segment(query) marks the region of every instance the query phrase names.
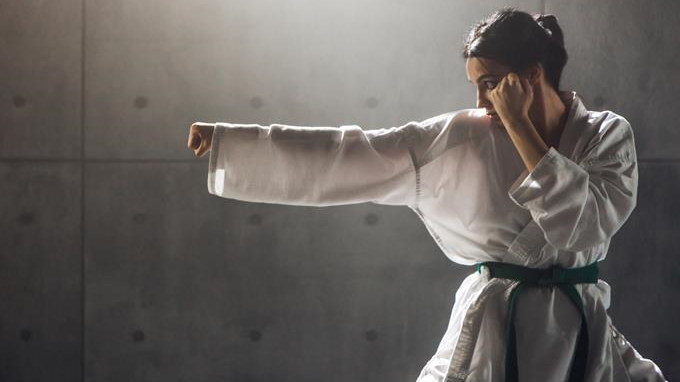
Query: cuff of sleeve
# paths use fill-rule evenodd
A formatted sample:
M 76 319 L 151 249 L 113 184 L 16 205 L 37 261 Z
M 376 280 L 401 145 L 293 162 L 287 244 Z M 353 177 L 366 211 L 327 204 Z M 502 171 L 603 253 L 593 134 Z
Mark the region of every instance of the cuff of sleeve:
M 554 147 L 550 147 L 546 153 L 539 161 L 532 171 L 525 169 L 510 187 L 508 193 L 509 197 L 520 207 L 527 208 L 527 203 L 535 198 L 535 193 L 540 193 L 542 189 L 545 189 L 547 180 L 556 172 L 555 164 L 560 154 Z
M 211 142 L 211 148 L 209 152 L 209 164 L 207 185 L 209 193 L 215 195 L 220 195 L 223 190 L 217 190 L 216 184 L 217 176 L 216 178 L 217 165 L 219 154 L 220 141 L 226 127 L 218 122 L 215 125 Z

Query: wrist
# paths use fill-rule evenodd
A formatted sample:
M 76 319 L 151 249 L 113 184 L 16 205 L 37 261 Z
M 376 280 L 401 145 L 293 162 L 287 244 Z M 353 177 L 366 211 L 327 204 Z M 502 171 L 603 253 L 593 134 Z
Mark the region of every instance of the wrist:
M 530 119 L 528 116 L 523 115 L 519 116 L 508 116 L 504 122 L 506 123 L 507 127 L 513 128 L 524 127 L 528 126 L 532 124 Z

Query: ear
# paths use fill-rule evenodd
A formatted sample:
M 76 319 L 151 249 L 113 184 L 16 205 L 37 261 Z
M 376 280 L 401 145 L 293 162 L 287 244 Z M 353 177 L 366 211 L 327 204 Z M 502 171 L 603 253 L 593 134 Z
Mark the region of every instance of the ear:
M 530 67 L 525 71 L 525 75 L 531 85 L 535 85 L 540 81 L 543 76 L 543 69 L 539 62 Z

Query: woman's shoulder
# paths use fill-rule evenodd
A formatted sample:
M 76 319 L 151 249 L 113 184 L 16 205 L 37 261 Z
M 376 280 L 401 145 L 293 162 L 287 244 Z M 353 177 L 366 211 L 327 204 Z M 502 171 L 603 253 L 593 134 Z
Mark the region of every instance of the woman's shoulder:
M 631 126 L 628 120 L 623 116 L 611 110 L 604 110 L 600 111 L 594 110 L 587 110 L 588 122 L 589 127 L 599 134 L 606 133 L 613 129 L 631 129 Z
M 635 158 L 635 145 L 633 129 L 629 121 L 623 116 L 613 111 L 609 110 L 595 111 L 597 110 L 587 110 L 586 130 L 581 138 L 585 140 L 584 145 L 584 153 L 589 158 L 618 157 Z
M 452 128 L 465 129 L 475 127 L 483 127 L 492 125 L 491 120 L 486 115 L 485 109 L 481 108 L 465 108 L 450 111 L 434 116 L 423 121 L 424 124 L 434 124 L 444 128 Z
M 423 165 L 439 156 L 444 152 L 457 147 L 476 143 L 492 135 L 494 128 L 498 128 L 486 116 L 484 109 L 467 108 L 450 111 L 429 118 L 420 122 L 420 132 L 416 134 L 411 142 L 414 155 L 418 164 Z

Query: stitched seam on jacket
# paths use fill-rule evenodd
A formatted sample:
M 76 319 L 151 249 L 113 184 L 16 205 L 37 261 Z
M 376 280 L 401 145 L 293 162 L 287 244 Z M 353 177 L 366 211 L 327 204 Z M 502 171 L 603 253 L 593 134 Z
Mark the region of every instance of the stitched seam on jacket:
M 629 163 L 634 161 L 632 153 L 628 152 L 623 152 L 625 153 L 620 153 L 615 155 L 599 158 L 595 158 L 584 160 L 582 163 L 584 167 L 590 167 L 595 165 L 599 165 L 615 163 L 619 161 L 623 163 Z
M 415 173 L 415 195 L 414 208 L 419 209 L 419 203 L 421 191 L 420 186 L 421 181 L 420 180 L 420 167 L 417 165 L 413 148 L 409 148 L 409 155 L 411 159 L 411 163 L 414 169 Z
M 520 282 L 513 280 L 491 279 L 483 288 L 475 300 L 468 306 L 464 315 L 463 322 L 450 364 L 447 375 L 454 375 L 454 380 L 460 376 L 465 376 L 464 379 L 468 376 L 474 351 L 480 334 L 479 326 L 481 325 L 481 320 L 483 313 L 484 306 L 491 297 L 498 294 L 505 294 L 504 299 L 508 302 L 512 288 Z

